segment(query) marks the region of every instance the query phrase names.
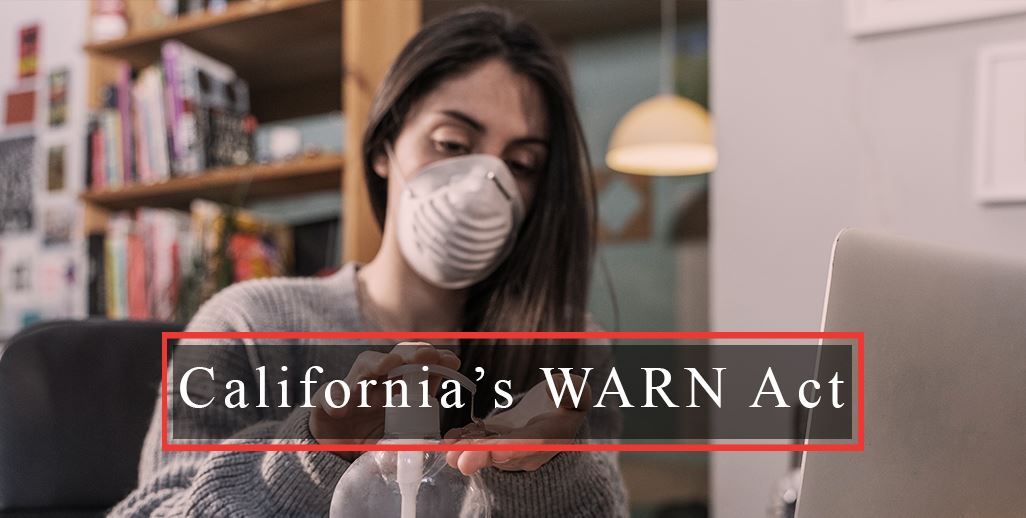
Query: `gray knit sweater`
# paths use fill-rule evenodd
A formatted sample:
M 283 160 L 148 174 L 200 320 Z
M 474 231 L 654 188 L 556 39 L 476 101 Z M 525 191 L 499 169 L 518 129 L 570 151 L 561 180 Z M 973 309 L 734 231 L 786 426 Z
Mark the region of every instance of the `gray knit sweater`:
M 160 404 L 156 407 L 141 455 L 138 488 L 111 511 L 114 516 L 326 516 L 334 488 L 350 463 L 330 452 L 163 452 L 160 446 Z M 241 283 L 224 290 L 204 305 L 187 328 L 191 331 L 373 331 L 363 320 L 356 291 L 356 264 L 348 264 L 335 275 L 322 279 L 270 279 Z M 561 452 L 535 472 L 504 472 L 491 467 L 482 472 L 482 478 L 494 497 L 493 516 L 556 517 L 602 517 L 627 515 L 626 496 L 615 453 L 593 452 Z M 302 437 L 302 443 L 316 443 L 309 429 L 309 409 L 254 408 L 248 413 L 225 409 L 223 415 L 202 424 L 209 437 L 232 437 L 233 441 L 253 437 Z M 222 343 L 240 347 L 177 347 L 172 362 L 186 361 L 215 366 L 218 380 L 253 378 L 254 364 L 274 362 L 275 347 L 253 347 L 250 340 L 202 340 L 203 344 Z M 284 360 L 316 366 L 318 352 L 335 347 L 285 348 L 281 349 L 309 351 L 307 357 Z M 383 350 L 381 344 L 346 348 L 350 363 L 340 372 L 344 376 L 356 355 L 367 347 Z M 199 388 L 223 397 L 224 387 L 212 384 Z M 185 358 L 190 354 L 206 354 L 207 358 Z

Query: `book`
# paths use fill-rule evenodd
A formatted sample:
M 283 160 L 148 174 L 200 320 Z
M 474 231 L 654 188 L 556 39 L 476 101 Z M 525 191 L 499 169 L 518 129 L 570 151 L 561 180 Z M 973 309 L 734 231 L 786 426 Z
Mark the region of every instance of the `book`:
M 94 189 L 117 188 L 134 182 L 151 183 L 163 181 L 171 177 L 195 175 L 217 167 L 245 165 L 253 161 L 253 139 L 256 123 L 250 113 L 250 97 L 247 83 L 229 66 L 174 40 L 163 42 L 159 61 L 140 70 L 135 77 L 128 62 L 118 62 L 115 83 L 104 87 L 102 108 L 89 115 L 96 123 L 89 131 L 88 185 Z
M 122 177 L 122 183 L 129 183 L 137 180 L 134 168 L 135 161 L 133 157 L 134 144 L 133 139 L 133 129 L 134 125 L 131 89 L 132 89 L 132 74 L 131 67 L 128 62 L 122 61 L 117 64 L 116 101 L 116 107 L 119 117 L 121 164 L 120 173 Z
M 87 239 L 88 276 L 87 280 L 88 312 L 89 316 L 107 316 L 105 269 L 105 234 L 90 234 Z
M 135 115 L 132 119 L 133 127 L 133 132 L 136 137 L 134 141 L 134 157 L 136 176 L 137 181 L 144 183 L 151 183 L 156 176 L 151 166 L 150 149 L 152 145 L 151 141 L 153 137 L 149 131 L 149 114 L 145 105 L 146 101 L 143 90 L 143 83 L 141 78 L 132 86 L 131 91 Z
M 132 89 L 135 113 L 136 141 L 136 168 L 139 182 L 150 183 L 165 180 L 171 175 L 168 160 L 168 127 L 164 116 L 165 104 L 162 70 L 158 66 L 150 66 L 141 71 L 135 84 Z
M 140 320 L 146 320 L 150 318 L 150 307 L 151 299 L 148 293 L 149 283 L 147 277 L 147 266 L 148 260 L 146 247 L 144 242 L 145 234 L 136 228 L 125 236 L 125 270 L 124 274 L 125 306 L 128 318 Z
M 87 147 L 89 151 L 86 163 L 88 168 L 87 177 L 87 184 L 90 189 L 102 189 L 106 188 L 106 183 L 105 160 L 104 154 L 105 150 L 105 140 L 99 114 L 93 114 L 90 118 L 90 122 Z
M 105 245 L 104 277 L 106 285 L 106 309 L 107 317 L 111 319 L 122 319 L 128 317 L 127 302 L 127 237 L 131 227 L 131 221 L 127 214 L 122 213 L 113 215 L 108 222 Z
M 175 319 L 180 285 L 182 277 L 189 274 L 188 268 L 192 263 L 187 260 L 191 255 L 190 215 L 180 211 L 161 209 L 142 208 L 138 210 L 136 217 L 137 233 L 144 238 L 144 259 L 149 275 L 146 280 L 150 316 L 156 320 L 170 321 Z
M 166 99 L 163 70 L 156 66 L 152 66 L 143 71 L 144 88 L 148 123 L 147 131 L 150 136 L 150 153 L 151 161 L 150 166 L 157 180 L 170 178 L 169 149 L 169 129 L 165 111 Z
M 122 164 L 123 156 L 121 147 L 122 143 L 121 134 L 121 118 L 116 109 L 106 108 L 99 113 L 100 118 L 102 142 L 102 151 L 100 155 L 103 159 L 103 177 L 102 184 L 106 187 L 121 187 L 125 182 L 124 170 Z
M 103 314 L 112 319 L 153 319 L 165 321 L 188 321 L 205 300 L 232 283 L 257 278 L 288 275 L 292 272 L 293 258 L 292 228 L 268 221 L 246 211 L 197 199 L 188 212 L 169 209 L 147 208 L 113 214 L 108 222 L 106 235 L 90 236 L 89 307 L 92 314 Z
M 231 67 L 199 52 L 175 40 L 168 40 L 162 45 L 161 52 L 169 105 L 167 113 L 170 123 L 172 172 L 178 175 L 191 175 L 222 164 L 209 155 L 209 144 L 212 138 L 209 119 L 211 111 L 234 116 L 243 116 L 249 112 L 248 90 Z
M 251 279 L 284 275 L 291 270 L 293 262 L 293 245 L 291 229 L 284 225 L 273 223 L 244 210 L 203 200 L 194 200 L 191 205 L 191 228 L 193 233 L 194 253 L 199 259 L 196 264 L 203 265 L 199 274 L 201 281 L 198 287 L 200 298 L 205 299 L 232 283 Z

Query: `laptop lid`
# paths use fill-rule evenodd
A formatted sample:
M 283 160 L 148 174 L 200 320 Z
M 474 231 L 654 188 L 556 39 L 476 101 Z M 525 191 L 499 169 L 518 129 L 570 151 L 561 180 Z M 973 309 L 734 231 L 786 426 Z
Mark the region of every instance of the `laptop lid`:
M 835 239 L 823 321 L 824 331 L 863 331 L 865 335 L 865 452 L 807 452 L 803 459 L 803 483 L 797 511 L 798 518 L 888 516 L 975 517 L 1026 516 L 1026 264 L 858 230 L 844 230 Z

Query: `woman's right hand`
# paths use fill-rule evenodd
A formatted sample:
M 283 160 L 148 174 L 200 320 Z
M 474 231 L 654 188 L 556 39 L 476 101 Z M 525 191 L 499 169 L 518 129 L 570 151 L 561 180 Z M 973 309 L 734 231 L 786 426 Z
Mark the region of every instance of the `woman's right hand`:
M 364 351 L 356 359 L 344 381 L 350 390 L 349 400 L 345 406 L 336 408 L 328 404 L 325 395 L 327 385 L 319 390 L 314 399 L 315 408 L 311 411 L 309 421 L 310 430 L 317 441 L 326 444 L 360 444 L 378 441 L 384 433 L 384 407 L 386 391 L 383 383 L 388 372 L 405 364 L 434 364 L 458 370 L 460 363 L 458 356 L 451 351 L 436 348 L 426 342 L 403 342 L 398 344 L 388 353 Z M 377 384 L 368 386 L 367 395 L 368 407 L 360 408 L 362 396 L 359 382 L 365 380 L 377 380 Z M 345 400 L 343 390 L 337 383 L 330 385 L 332 389 L 331 400 L 336 403 Z M 354 461 L 362 452 L 335 452 L 348 461 Z M 430 389 L 433 394 L 441 380 L 432 375 Z

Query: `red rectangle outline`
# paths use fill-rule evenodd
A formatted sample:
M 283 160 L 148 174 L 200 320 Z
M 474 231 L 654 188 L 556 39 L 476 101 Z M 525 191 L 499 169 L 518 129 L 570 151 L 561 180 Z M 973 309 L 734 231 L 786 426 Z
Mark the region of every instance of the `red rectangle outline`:
M 162 450 L 167 451 L 454 451 L 690 451 L 865 451 L 864 419 L 864 332 L 444 332 L 422 333 L 400 332 L 162 332 L 161 433 Z M 857 340 L 858 413 L 857 420 L 857 442 L 849 444 L 762 444 L 755 443 L 701 444 L 650 443 L 640 444 L 463 444 L 459 445 L 437 444 L 355 444 L 347 445 L 325 444 L 170 444 L 168 440 L 168 339 L 257 339 L 461 339 L 466 338 L 489 339 L 645 339 L 653 340 L 780 339 Z

